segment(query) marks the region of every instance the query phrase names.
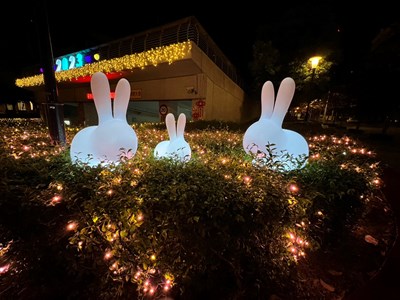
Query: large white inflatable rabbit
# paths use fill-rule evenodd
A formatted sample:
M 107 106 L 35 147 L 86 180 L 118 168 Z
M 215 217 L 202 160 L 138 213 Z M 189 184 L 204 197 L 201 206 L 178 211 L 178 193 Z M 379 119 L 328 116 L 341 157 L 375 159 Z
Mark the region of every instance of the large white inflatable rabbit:
M 302 167 L 306 164 L 309 153 L 309 149 L 307 141 L 303 136 L 296 132 L 282 128 L 283 121 L 293 97 L 295 90 L 295 81 L 291 78 L 287 77 L 282 81 L 275 102 L 275 96 L 273 84 L 269 81 L 265 82 L 262 88 L 261 97 L 261 116 L 259 120 L 251 125 L 245 132 L 243 140 L 243 146 L 246 153 L 251 153 L 260 155 L 275 162 L 282 162 L 282 170 L 286 171 L 291 170 L 297 167 Z M 299 166 L 298 162 L 301 162 Z
M 154 150 L 154 156 L 157 158 L 161 158 L 166 157 L 178 160 L 182 162 L 190 161 L 191 156 L 191 149 L 189 144 L 185 141 L 184 136 L 184 131 L 186 123 L 186 118 L 185 114 L 181 113 L 178 118 L 177 124 L 176 124 L 174 115 L 170 112 L 166 117 L 165 121 L 167 129 L 169 136 L 169 140 L 163 141 L 157 144 Z
M 98 117 L 98 126 L 92 126 L 84 128 L 75 135 L 71 143 L 70 151 L 70 155 L 72 162 L 84 162 L 91 166 L 100 165 L 98 164 L 106 165 L 111 163 L 118 164 L 121 159 L 121 155 L 128 159 L 135 155 L 138 145 L 137 135 L 132 127 L 127 123 L 126 116 L 127 108 L 130 100 L 131 88 L 129 82 L 123 78 L 119 80 L 115 91 L 114 106 L 113 110 L 110 95 L 110 88 L 108 80 L 105 74 L 100 71 L 92 75 L 91 82 L 91 88 Z

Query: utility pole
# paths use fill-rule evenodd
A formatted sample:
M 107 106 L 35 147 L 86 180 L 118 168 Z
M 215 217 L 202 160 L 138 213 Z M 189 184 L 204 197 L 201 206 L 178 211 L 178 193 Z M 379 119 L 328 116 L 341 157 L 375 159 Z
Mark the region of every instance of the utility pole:
M 63 104 L 58 102 L 58 90 L 55 76 L 53 52 L 52 47 L 50 31 L 48 20 L 48 15 L 47 11 L 46 0 L 39 0 L 37 7 L 37 11 L 36 15 L 38 28 L 38 33 L 40 41 L 40 45 L 41 61 L 43 65 L 43 72 L 45 88 L 45 96 L 46 98 L 44 103 L 42 103 L 42 108 L 44 112 L 45 120 L 47 124 L 52 144 L 66 146 L 66 139 L 64 123 Z
M 322 123 L 325 124 L 326 122 L 326 117 L 328 105 L 330 98 L 330 91 L 328 91 L 328 94 L 325 105 L 324 110 Z
M 307 103 L 306 111 L 305 116 L 305 121 L 308 122 L 310 118 L 309 117 L 309 113 L 310 107 L 312 100 L 313 99 L 309 99 Z M 317 68 L 312 68 L 311 80 L 310 81 L 312 86 L 314 84 L 315 70 Z M 313 86 L 312 87 L 313 89 Z

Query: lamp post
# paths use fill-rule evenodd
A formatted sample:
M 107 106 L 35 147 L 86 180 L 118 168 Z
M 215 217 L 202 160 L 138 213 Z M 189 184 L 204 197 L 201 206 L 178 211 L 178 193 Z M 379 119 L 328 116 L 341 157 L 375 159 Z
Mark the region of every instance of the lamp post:
M 322 57 L 320 56 L 313 56 L 307 61 L 310 63 L 312 72 L 311 75 L 310 85 L 314 83 L 315 72 Z M 309 119 L 309 112 L 311 101 L 310 99 L 307 104 L 305 118 L 306 121 L 310 120 Z
M 329 90 L 328 94 L 325 104 L 324 110 L 322 123 L 325 124 L 326 120 L 326 117 L 328 105 L 330 97 L 330 92 Z
M 47 13 L 46 0 L 38 1 L 37 10 L 37 20 L 41 53 L 41 58 L 44 70 L 43 74 L 45 86 L 45 93 L 46 98 L 43 107 L 45 120 L 48 126 L 50 138 L 52 144 L 58 144 L 62 146 L 66 146 L 66 138 L 64 124 L 63 104 L 58 102 L 58 93 L 56 80 L 54 72 L 54 63 L 52 47 Z

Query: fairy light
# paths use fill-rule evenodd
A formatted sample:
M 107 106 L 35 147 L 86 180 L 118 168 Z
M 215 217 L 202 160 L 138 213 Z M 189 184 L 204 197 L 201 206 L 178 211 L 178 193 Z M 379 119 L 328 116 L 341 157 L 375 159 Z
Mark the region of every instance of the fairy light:
M 288 250 L 292 255 L 293 259 L 297 262 L 300 257 L 305 257 L 305 251 L 303 250 L 309 246 L 309 242 L 302 237 L 297 235 L 293 232 L 289 232 L 288 231 L 287 236 L 289 240 L 288 245 L 287 243 Z
M 156 260 L 156 256 L 154 254 L 150 256 L 150 258 L 153 262 L 154 261 Z
M 338 164 L 341 168 L 366 174 L 370 184 L 380 188 L 382 181 L 379 177 L 379 163 L 365 162 L 370 159 L 364 155 L 372 155 L 372 151 L 355 145 L 350 139 L 341 139 L 334 137 L 318 136 L 313 138 L 313 142 L 310 147 L 315 152 L 310 155 L 320 156 L 320 160 L 317 164 L 334 156 L 339 158 Z M 55 155 L 64 151 L 61 147 L 54 149 L 49 143 L 37 142 L 48 138 L 46 130 L 40 131 L 36 134 L 22 133 L 22 131 L 12 128 L 12 135 L 5 133 L 4 138 L 9 157 L 22 158 L 39 157 Z M 245 175 L 250 164 L 246 159 L 233 159 L 229 156 L 223 157 L 219 156 L 215 159 L 213 151 L 209 151 L 208 145 L 215 134 L 205 131 L 205 137 L 196 133 L 188 135 L 194 140 L 199 139 L 198 144 L 193 146 L 196 155 L 201 156 L 200 162 L 207 161 L 215 163 L 209 166 L 216 169 L 229 163 L 234 169 L 230 176 L 223 167 L 221 178 L 236 180 L 240 183 L 251 182 L 251 176 Z M 142 292 L 146 278 L 151 278 L 153 284 L 147 284 L 147 296 L 151 296 L 149 291 L 153 288 L 154 293 L 165 293 L 171 289 L 172 281 L 160 277 L 163 272 L 158 266 L 162 266 L 163 262 L 153 264 L 153 267 L 148 267 L 143 271 L 135 271 L 143 265 L 139 262 L 138 266 L 124 265 L 123 259 L 118 265 L 115 260 L 109 257 L 107 263 L 111 277 L 116 275 L 115 279 L 126 278 L 122 275 L 124 266 L 128 270 L 126 274 L 140 286 Z M 290 232 L 284 245 L 290 258 L 297 261 L 306 255 L 309 244 L 305 233 L 311 223 L 304 221 L 298 221 Z M 141 175 L 148 167 L 136 167 L 134 161 L 129 170 L 132 177 L 128 179 L 118 173 L 114 176 L 113 172 L 103 173 L 101 179 L 107 180 L 105 189 L 99 189 L 99 193 L 113 195 L 117 190 L 108 189 L 110 185 L 110 178 L 113 185 L 125 184 L 136 187 L 142 180 Z M 109 219 L 106 223 L 108 241 L 115 241 L 109 244 L 111 254 L 122 246 L 118 239 L 119 237 L 117 230 L 124 230 L 118 221 Z M 151 149 L 151 146 L 160 140 L 162 135 L 158 134 L 159 130 L 151 129 L 147 130 L 143 124 L 138 124 L 135 128 L 142 128 L 143 132 L 137 132 L 148 145 L 142 149 Z M 136 224 L 135 230 L 139 229 L 140 222 L 144 219 L 142 213 L 135 210 L 145 200 L 136 195 L 133 200 L 136 208 L 131 211 L 129 215 L 134 215 L 129 225 Z M 240 135 L 219 131 L 218 146 L 228 141 L 237 142 L 240 146 Z M 68 186 L 63 187 L 62 183 L 52 183 L 50 187 L 53 194 L 47 194 L 52 202 L 58 195 L 62 201 L 61 191 L 65 190 L 70 193 Z M 299 192 L 299 187 L 294 181 L 282 187 L 293 193 Z M 80 250 L 85 242 L 90 243 L 84 236 L 78 237 L 79 230 L 74 241 Z M 325 216 L 322 211 L 315 211 L 315 219 L 321 222 Z M 338 156 L 343 153 L 352 153 L 350 162 L 343 157 Z M 296 199 L 294 194 L 289 195 L 291 206 Z M 72 224 L 68 224 L 71 230 L 76 230 L 78 223 L 76 223 L 76 227 Z M 132 239 L 136 234 L 129 234 L 125 239 Z M 24 146 L 30 147 L 30 151 L 24 151 Z M 360 199 L 368 198 L 361 195 Z M 360 161 L 356 160 L 363 155 Z M 152 255 L 148 258 L 153 261 Z M 106 253 L 101 253 L 103 254 L 106 260 Z M 100 220 L 95 226 L 99 226 Z M 70 133 L 76 132 L 71 129 Z M 157 253 L 157 249 L 152 249 Z M 305 188 L 302 184 L 301 189 Z
M 11 264 L 5 264 L 7 265 L 0 266 L 0 275 L 6 273 L 10 268 Z
M 106 251 L 104 257 L 105 260 L 107 260 L 113 257 L 112 251 Z
M 289 188 L 290 192 L 295 193 L 297 193 L 299 190 L 298 186 L 295 184 L 290 184 Z
M 111 266 L 111 269 L 117 269 L 118 267 L 118 262 L 114 262 Z
M 319 159 L 320 158 L 320 154 L 318 153 L 316 153 L 310 156 L 312 157 L 310 158 L 315 159 Z
M 162 63 L 166 63 L 171 64 L 176 61 L 186 58 L 191 51 L 192 47 L 191 41 L 187 41 L 185 42 L 177 43 L 170 45 L 158 47 L 142 52 L 111 59 L 98 61 L 81 67 L 63 71 L 55 72 L 55 77 L 57 82 L 66 82 L 76 78 L 90 76 L 97 72 L 110 73 L 116 73 L 137 68 L 142 69 L 149 66 L 156 66 Z M 42 74 L 32 76 L 18 79 L 15 82 L 16 86 L 23 88 L 26 87 L 40 86 L 44 85 L 44 78 Z
M 52 204 L 56 204 L 60 202 L 62 198 L 60 195 L 56 195 L 52 197 L 51 202 Z
M 141 272 L 139 271 L 137 271 L 134 276 L 135 279 L 139 279 L 141 275 Z
M 67 230 L 69 231 L 73 231 L 77 229 L 78 225 L 78 223 L 74 221 L 72 221 L 68 223 L 67 226 Z
M 249 185 L 251 181 L 251 177 L 249 176 L 244 176 L 243 179 L 244 183 L 248 185 L 248 183 Z

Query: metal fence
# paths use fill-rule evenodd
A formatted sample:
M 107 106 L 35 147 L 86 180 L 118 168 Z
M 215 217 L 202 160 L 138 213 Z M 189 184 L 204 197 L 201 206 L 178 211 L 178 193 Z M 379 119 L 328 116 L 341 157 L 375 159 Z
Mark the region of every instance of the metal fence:
M 188 17 L 172 23 L 140 33 L 102 45 L 95 47 L 102 59 L 110 59 L 141 52 L 149 50 L 157 47 L 164 46 L 189 40 L 196 44 L 227 76 L 240 86 L 242 86 L 242 80 L 238 74 L 236 69 L 211 38 L 195 17 Z

